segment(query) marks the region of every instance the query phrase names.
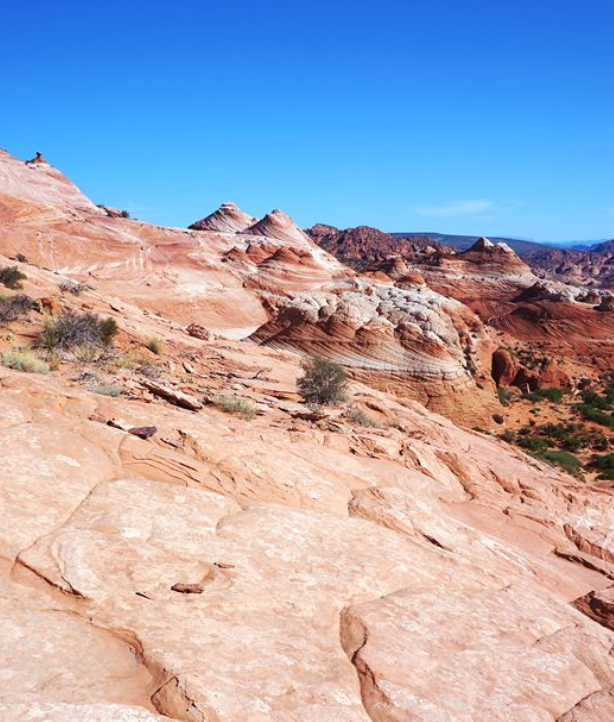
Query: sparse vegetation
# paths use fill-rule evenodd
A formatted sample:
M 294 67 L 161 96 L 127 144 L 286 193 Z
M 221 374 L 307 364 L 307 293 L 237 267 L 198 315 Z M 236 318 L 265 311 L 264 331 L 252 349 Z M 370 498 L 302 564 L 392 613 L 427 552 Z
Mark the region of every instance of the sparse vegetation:
M 128 369 L 133 368 L 136 362 L 134 357 L 132 353 L 128 352 L 126 353 L 118 353 L 113 357 L 112 362 L 115 367 L 119 369 Z
M 39 303 L 25 294 L 17 294 L 10 297 L 0 296 L 0 322 L 8 323 L 17 320 L 33 310 L 39 309 Z
M 610 453 L 603 455 L 594 455 L 586 466 L 590 469 L 598 472 L 598 480 L 614 480 L 614 453 Z
M 161 355 L 164 350 L 164 341 L 158 337 L 150 337 L 147 341 L 146 346 L 148 350 L 157 355 Z
M 497 388 L 497 393 L 499 401 L 505 408 L 514 400 L 515 396 L 509 389 L 501 387 Z
M 90 289 L 90 288 L 87 284 L 79 282 L 75 282 L 70 280 L 66 280 L 62 282 L 58 285 L 60 292 L 67 292 L 73 295 L 78 296 L 82 295 L 86 291 Z
M 301 364 L 304 374 L 298 381 L 298 387 L 303 400 L 307 403 L 313 405 L 335 405 L 347 400 L 347 375 L 344 369 L 338 364 L 330 360 L 318 356 L 314 356 L 304 360 Z
M 45 327 L 38 337 L 38 345 L 44 348 L 51 349 L 55 348 L 66 350 L 86 345 L 93 346 L 109 346 L 118 331 L 117 324 L 113 318 L 102 319 L 95 314 L 87 312 L 81 314 L 70 312 L 66 312 L 56 319 L 51 318 L 47 320 Z
M 117 386 L 105 384 L 97 384 L 91 387 L 91 391 L 94 393 L 115 398 L 121 396 L 121 389 Z
M 212 403 L 223 411 L 227 413 L 239 416 L 245 420 L 250 421 L 254 419 L 256 415 L 256 409 L 248 400 L 226 395 L 219 395 L 212 398 Z
M 374 428 L 379 425 L 377 421 L 363 410 L 357 407 L 353 407 L 346 412 L 346 417 L 350 423 L 368 428 Z
M 48 365 L 36 357 L 30 349 L 8 349 L 2 353 L 2 363 L 5 367 L 28 373 L 38 373 L 42 374 L 49 373 L 50 369 Z
M 548 450 L 535 454 L 536 458 L 540 459 L 553 466 L 557 466 L 573 476 L 580 477 L 582 472 L 582 464 L 574 455 L 565 451 Z
M 532 401 L 547 400 L 553 403 L 560 403 L 565 395 L 565 390 L 560 388 L 553 387 L 536 390 L 527 394 L 526 398 Z
M 153 363 L 149 360 L 144 360 L 136 370 L 136 372 L 144 376 L 149 379 L 154 380 L 159 378 L 162 374 L 163 369 L 159 364 Z
M 0 283 L 11 290 L 20 290 L 23 286 L 22 281 L 26 280 L 27 276 L 19 270 L 18 266 L 14 266 L 10 267 L 6 267 L 0 268 Z

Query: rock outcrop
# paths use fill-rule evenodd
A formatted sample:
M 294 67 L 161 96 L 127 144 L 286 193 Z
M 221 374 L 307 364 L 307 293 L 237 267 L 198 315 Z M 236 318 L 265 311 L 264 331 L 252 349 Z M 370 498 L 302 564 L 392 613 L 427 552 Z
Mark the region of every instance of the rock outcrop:
M 210 231 L 224 233 L 238 233 L 243 231 L 255 223 L 257 219 L 245 213 L 235 204 L 231 202 L 224 202 L 216 211 L 202 219 L 190 225 L 189 228 L 193 230 L 204 231 Z
M 603 722 L 614 716 L 614 639 L 610 612 L 614 575 L 612 490 L 579 482 L 489 436 L 464 429 L 409 398 L 408 388 L 463 404 L 495 391 L 478 369 L 489 368 L 492 349 L 483 325 L 468 307 L 419 283 L 407 289 L 355 275 L 302 236 L 287 238 L 167 229 L 105 215 L 48 165 L 27 166 L 0 153 L 0 267 L 19 252 L 28 256 L 24 293 L 57 301 L 62 310 L 111 316 L 120 328 L 115 344 L 93 361 L 78 353 L 59 354 L 48 374 L 25 373 L 0 365 L 0 619 L 2 623 L 0 717 L 5 722 L 237 722 L 395 722 L 406 720 Z M 291 349 L 326 352 L 352 369 L 352 405 L 321 413 L 300 405 L 296 383 L 302 357 Z M 23 321 L 11 320 L 0 336 L 0 355 L 13 346 L 29 346 L 44 322 L 33 307 Z M 163 338 L 166 352 L 152 363 L 135 366 L 150 337 Z M 209 344 L 185 332 L 196 321 L 227 336 Z M 59 293 L 58 281 L 68 275 L 90 281 L 81 295 Z M 189 411 L 179 400 L 226 399 Z M 91 383 L 99 374 L 115 384 L 109 396 Z M 354 406 L 374 416 L 365 426 L 350 414 Z M 248 339 L 256 325 L 262 345 Z M 540 301 L 556 310 L 567 302 Z

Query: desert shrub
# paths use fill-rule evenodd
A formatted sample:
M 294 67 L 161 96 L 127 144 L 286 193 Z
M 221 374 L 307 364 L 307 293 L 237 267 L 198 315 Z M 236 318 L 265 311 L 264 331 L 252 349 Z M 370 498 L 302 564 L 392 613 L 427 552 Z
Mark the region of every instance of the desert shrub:
M 79 282 L 74 282 L 69 280 L 65 280 L 59 284 L 59 290 L 63 292 L 67 292 L 73 295 L 78 296 L 91 288 L 87 284 Z
M 87 344 L 84 344 L 77 347 L 75 351 L 75 356 L 78 361 L 82 363 L 87 363 L 93 360 L 95 353 L 95 351 L 93 347 Z
M 517 441 L 518 445 L 525 449 L 529 451 L 536 452 L 542 452 L 548 449 L 550 445 L 546 439 L 540 437 L 534 436 L 523 436 Z
M 91 387 L 91 391 L 94 393 L 115 398 L 121 396 L 121 389 L 117 386 L 105 384 L 97 384 Z
M 582 416 L 585 420 L 593 422 L 609 428 L 614 428 L 614 417 L 610 414 L 587 404 L 577 404 L 575 408 Z
M 1 359 L 4 366 L 16 370 L 29 373 L 49 373 L 50 369 L 48 365 L 39 359 L 35 357 L 31 350 L 27 349 L 9 349 L 3 352 Z
M 28 263 L 28 260 L 26 256 L 22 253 L 17 253 L 15 257 L 18 262 L 23 263 Z
M 560 388 L 552 387 L 550 388 L 540 389 L 527 394 L 527 398 L 532 401 L 547 400 L 553 403 L 560 403 L 565 393 L 565 390 Z
M 164 341 L 157 337 L 150 337 L 147 341 L 146 346 L 151 352 L 157 355 L 162 355 L 164 348 Z
M 302 361 L 301 365 L 304 373 L 298 381 L 298 388 L 303 399 L 306 403 L 316 405 L 334 405 L 347 400 L 347 375 L 344 369 L 338 364 L 330 360 L 318 356 L 314 356 Z
M 373 428 L 378 426 L 378 422 L 372 417 L 364 411 L 356 407 L 353 407 L 347 411 L 346 417 L 350 423 L 369 428 Z
M 493 417 L 492 416 L 494 422 L 498 424 L 503 424 L 504 422 L 504 417 L 500 414 L 494 414 Z
M 45 348 L 69 349 L 85 345 L 94 346 L 106 346 L 110 345 L 114 337 L 118 332 L 117 324 L 113 318 L 101 319 L 98 315 L 88 312 L 80 314 L 71 312 L 66 312 L 56 319 L 49 319 L 43 331 L 39 334 L 38 345 Z
M 611 408 L 611 400 L 607 396 L 603 396 L 595 391 L 589 389 L 583 391 L 581 395 L 582 397 L 583 403 L 601 410 L 606 410 Z
M 597 477 L 601 480 L 614 480 L 614 453 L 610 453 L 603 455 L 593 455 L 587 466 L 590 469 L 599 472 Z
M 223 411 L 230 414 L 237 415 L 248 421 L 252 421 L 256 414 L 256 409 L 248 400 L 226 395 L 219 395 L 212 398 L 212 403 Z
M 17 290 L 23 287 L 22 281 L 28 277 L 18 269 L 17 265 L 12 267 L 6 267 L 0 268 L 0 283 L 12 290 Z
M 578 476 L 581 474 L 582 464 L 575 456 L 565 451 L 546 450 L 540 453 L 536 454 L 536 458 L 538 458 L 553 466 L 558 466 L 571 475 Z
M 511 403 L 514 398 L 514 394 L 510 390 L 505 388 L 500 387 L 496 389 L 499 401 L 505 408 Z
M 154 380 L 160 378 L 163 372 L 163 368 L 158 364 L 153 363 L 148 360 L 144 360 L 135 371 L 149 379 Z
M 501 434 L 500 438 L 504 441 L 508 443 L 514 442 L 515 436 L 512 430 L 508 429 L 507 429 Z
M 128 219 L 130 218 L 130 214 L 127 210 L 123 210 L 119 213 L 122 218 Z
M 17 320 L 31 311 L 39 308 L 38 302 L 25 294 L 17 294 L 11 297 L 0 297 L 0 322 L 11 322 Z
M 135 364 L 135 359 L 133 355 L 129 352 L 125 353 L 120 353 L 116 355 L 112 360 L 113 365 L 117 368 L 122 369 L 127 369 L 132 368 Z

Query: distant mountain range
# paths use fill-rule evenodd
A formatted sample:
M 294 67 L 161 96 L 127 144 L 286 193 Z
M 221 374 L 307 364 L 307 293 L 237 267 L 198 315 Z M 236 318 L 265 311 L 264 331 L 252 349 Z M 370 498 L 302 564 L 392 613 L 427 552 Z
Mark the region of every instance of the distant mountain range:
M 504 242 L 512 248 L 519 256 L 524 257 L 532 253 L 552 248 L 576 250 L 581 251 L 598 251 L 600 245 L 604 243 L 606 239 L 587 241 L 578 240 L 561 242 L 542 242 L 504 237 L 488 237 L 494 242 Z M 425 237 L 443 245 L 453 246 L 462 251 L 468 249 L 478 240 L 479 236 L 470 236 L 446 234 L 434 232 L 396 232 L 389 235 L 401 238 Z

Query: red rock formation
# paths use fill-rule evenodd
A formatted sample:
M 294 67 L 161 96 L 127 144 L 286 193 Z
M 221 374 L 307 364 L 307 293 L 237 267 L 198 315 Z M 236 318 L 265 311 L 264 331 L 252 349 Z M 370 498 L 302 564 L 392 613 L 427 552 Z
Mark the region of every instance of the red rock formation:
M 256 222 L 256 219 L 245 213 L 233 203 L 227 202 L 221 205 L 218 209 L 211 214 L 189 226 L 190 229 L 202 231 L 210 231 L 228 233 L 238 233 L 243 231 Z
M 305 232 L 310 236 L 323 248 L 341 260 L 348 261 L 355 261 L 366 266 L 369 262 L 380 261 L 391 255 L 413 258 L 418 254 L 433 252 L 441 247 L 425 236 L 406 237 L 400 238 L 383 232 L 375 228 L 364 226 L 342 230 L 323 224 L 317 224 Z

